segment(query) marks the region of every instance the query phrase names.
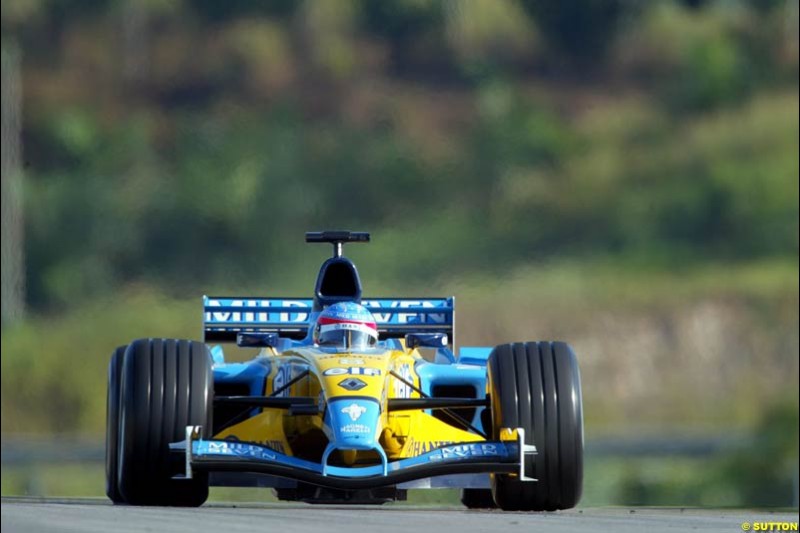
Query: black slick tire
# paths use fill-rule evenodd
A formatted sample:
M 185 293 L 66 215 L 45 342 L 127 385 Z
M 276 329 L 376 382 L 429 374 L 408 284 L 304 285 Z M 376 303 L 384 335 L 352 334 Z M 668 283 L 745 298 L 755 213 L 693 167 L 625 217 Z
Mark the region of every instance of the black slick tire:
M 169 451 L 170 443 L 184 440 L 186 425 L 199 425 L 208 433 L 213 426 L 213 376 L 210 354 L 205 344 L 193 341 L 168 339 L 140 339 L 130 343 L 125 352 L 121 378 L 121 407 L 119 441 L 118 485 L 120 493 L 126 503 L 134 505 L 181 506 L 200 506 L 208 497 L 208 475 L 197 471 L 191 480 L 173 479 L 174 475 L 183 473 L 181 457 Z
M 491 489 L 462 489 L 461 494 L 461 501 L 463 505 L 469 509 L 489 509 L 496 508 L 497 506 L 494 501 Z
M 105 459 L 106 477 L 106 494 L 111 501 L 116 504 L 125 502 L 118 488 L 118 446 L 120 403 L 120 382 L 125 350 L 128 346 L 119 346 L 112 354 L 108 370 L 107 404 L 106 441 Z
M 529 342 L 499 345 L 490 354 L 488 362 L 488 377 L 494 439 L 498 437 L 501 427 L 525 429 L 527 444 L 535 444 L 538 454 L 525 459 L 525 474 L 539 481 L 521 481 L 516 475 L 493 475 L 492 492 L 496 503 L 502 510 L 529 511 L 551 511 L 571 508 L 578 504 L 582 491 L 583 471 L 583 422 L 580 377 L 577 359 L 570 346 L 562 342 Z

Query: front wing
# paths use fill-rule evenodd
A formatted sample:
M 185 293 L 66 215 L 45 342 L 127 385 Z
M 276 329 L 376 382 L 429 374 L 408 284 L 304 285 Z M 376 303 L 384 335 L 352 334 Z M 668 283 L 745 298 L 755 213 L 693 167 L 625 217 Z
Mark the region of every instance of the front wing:
M 444 475 L 478 473 L 494 473 L 515 474 L 525 481 L 536 481 L 524 473 L 524 456 L 537 453 L 535 446 L 525 444 L 524 431 L 520 428 L 506 431 L 514 440 L 486 441 L 448 445 L 442 446 L 417 456 L 389 462 L 384 459 L 382 464 L 362 467 L 342 467 L 313 462 L 284 454 L 262 445 L 253 443 L 198 439 L 200 428 L 188 426 L 186 441 L 171 445 L 173 451 L 184 451 L 186 471 L 184 478 L 191 478 L 194 472 L 244 472 L 277 476 L 337 489 L 360 489 L 373 488 Z

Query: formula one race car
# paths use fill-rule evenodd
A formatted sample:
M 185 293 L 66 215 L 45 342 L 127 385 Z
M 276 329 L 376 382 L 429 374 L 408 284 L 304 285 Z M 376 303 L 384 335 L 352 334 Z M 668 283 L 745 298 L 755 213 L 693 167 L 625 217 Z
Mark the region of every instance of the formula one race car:
M 207 499 L 210 485 L 274 487 L 278 499 L 322 503 L 378 503 L 405 499 L 408 488 L 462 488 L 462 503 L 471 508 L 498 507 L 505 510 L 556 510 L 576 506 L 582 491 L 583 420 L 579 369 L 573 350 L 564 342 L 534 342 L 502 344 L 493 348 L 463 347 L 454 355 L 454 298 L 362 298 L 362 287 L 355 265 L 341 254 L 344 243 L 370 241 L 367 233 L 329 231 L 306 233 L 306 242 L 333 244 L 335 254 L 321 265 L 313 298 L 204 297 L 204 342 L 153 338 L 136 340 L 115 350 L 109 366 L 106 456 L 107 493 L 112 502 L 139 505 L 200 506 Z M 222 347 L 205 343 L 231 342 L 259 350 L 251 361 L 226 363 Z

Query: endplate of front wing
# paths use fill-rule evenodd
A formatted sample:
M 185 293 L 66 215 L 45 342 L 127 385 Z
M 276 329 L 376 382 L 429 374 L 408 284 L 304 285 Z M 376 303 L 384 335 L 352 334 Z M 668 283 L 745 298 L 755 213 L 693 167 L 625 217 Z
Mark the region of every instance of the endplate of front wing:
M 475 473 L 491 473 L 514 474 L 527 481 L 534 480 L 525 475 L 522 456 L 536 453 L 535 446 L 524 444 L 524 431 L 517 431 L 516 440 L 486 441 L 463 443 L 441 446 L 415 457 L 402 459 L 379 465 L 356 467 L 343 467 L 327 465 L 290 456 L 256 443 L 219 440 L 205 440 L 198 437 L 202 428 L 189 426 L 186 432 L 186 440 L 169 446 L 175 451 L 184 451 L 186 468 L 185 478 L 191 478 L 194 471 L 217 472 L 246 472 L 277 476 L 337 489 L 359 489 L 393 485 L 410 481 L 444 475 Z

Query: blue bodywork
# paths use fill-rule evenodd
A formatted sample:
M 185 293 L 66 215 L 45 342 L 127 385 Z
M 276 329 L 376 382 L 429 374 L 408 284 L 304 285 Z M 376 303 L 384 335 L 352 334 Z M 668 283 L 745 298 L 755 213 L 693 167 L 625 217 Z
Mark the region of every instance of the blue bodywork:
M 417 364 L 415 369 L 420 379 L 421 389 L 427 395 L 434 396 L 434 388 L 440 386 L 470 386 L 475 390 L 474 398 L 482 398 L 486 389 L 486 364 L 491 348 L 477 347 L 462 347 L 458 356 L 454 355 L 449 348 L 441 348 L 435 351 L 434 362 L 422 361 Z M 261 394 L 265 387 L 265 381 L 271 370 L 271 363 L 268 357 L 259 356 L 247 362 L 225 363 L 221 346 L 213 346 L 212 353 L 215 363 L 213 369 L 215 383 L 246 385 L 250 395 Z M 388 350 L 398 350 L 402 348 L 397 339 L 382 341 L 381 346 Z M 475 425 L 479 425 L 483 407 L 477 409 L 471 422 Z M 292 346 L 304 346 L 306 341 L 289 341 Z
M 332 401 L 327 407 L 325 424 L 333 433 L 321 461 L 317 463 L 286 455 L 270 448 L 253 443 L 237 443 L 201 439 L 193 442 L 191 452 L 195 466 L 212 465 L 209 470 L 238 468 L 260 471 L 273 481 L 265 483 L 272 486 L 285 485 L 288 480 L 278 478 L 285 468 L 297 469 L 313 483 L 324 484 L 323 478 L 363 480 L 376 477 L 418 480 L 424 477 L 418 474 L 453 463 L 446 472 L 454 472 L 454 476 L 445 476 L 453 486 L 488 487 L 488 474 L 473 473 L 478 463 L 494 462 L 509 463 L 502 468 L 518 465 L 519 451 L 517 443 L 486 442 L 442 447 L 415 457 L 389 462 L 374 432 L 380 412 L 379 402 L 356 397 Z M 453 353 L 454 298 L 399 299 L 366 299 L 362 301 L 375 317 L 381 337 L 378 350 L 403 350 L 400 337 L 412 333 L 449 339 L 450 343 L 435 350 L 432 360 L 419 360 L 415 366 L 422 392 L 431 397 L 437 397 L 437 389 L 451 391 L 457 387 L 462 397 L 468 394 L 473 398 L 483 398 L 486 392 L 487 360 L 492 348 L 463 346 L 457 354 Z M 239 332 L 256 333 L 277 333 L 280 337 L 274 348 L 278 353 L 312 345 L 310 330 L 319 313 L 314 307 L 314 300 L 294 298 L 220 298 L 204 297 L 204 329 L 207 338 L 231 342 Z M 267 378 L 272 370 L 272 358 L 260 355 L 247 362 L 226 364 L 222 346 L 213 346 L 212 353 L 215 384 L 237 385 L 239 390 L 247 389 L 249 395 L 263 394 Z M 330 454 L 336 449 L 377 450 L 382 464 L 358 468 L 327 465 Z M 483 407 L 477 407 L 470 423 L 480 428 Z M 347 418 L 352 411 L 352 421 Z
M 486 361 L 491 349 L 479 347 L 462 347 L 458 356 L 449 349 L 453 345 L 455 298 L 443 298 L 367 298 L 361 302 L 375 317 L 382 339 L 380 347 L 390 351 L 403 349 L 398 337 L 417 332 L 446 334 L 450 344 L 436 350 L 433 362 L 419 362 L 416 368 L 424 393 L 433 396 L 435 386 L 467 385 L 474 388 L 476 399 L 484 395 L 486 384 Z M 307 346 L 312 343 L 309 325 L 314 323 L 318 314 L 314 309 L 314 300 L 301 298 L 241 298 L 204 296 L 204 331 L 207 337 L 233 340 L 237 332 L 275 332 L 282 336 L 276 349 L 279 353 L 294 348 Z M 251 395 L 264 390 L 265 379 L 271 371 L 268 358 L 258 357 L 246 363 L 225 363 L 222 348 L 216 345 L 212 350 L 215 382 L 230 384 L 246 384 Z M 477 410 L 473 423 L 477 425 L 482 408 Z
M 191 453 L 187 453 L 187 463 L 191 463 L 193 468 L 199 470 L 226 469 L 230 471 L 250 471 L 277 476 L 290 471 L 293 478 L 324 486 L 351 489 L 397 484 L 451 472 L 451 478 L 485 469 L 489 463 L 496 472 L 518 472 L 522 452 L 519 442 L 484 441 L 443 446 L 416 456 L 378 465 L 359 467 L 345 467 L 326 465 L 326 459 L 318 463 L 287 455 L 258 444 L 212 440 L 190 440 Z

